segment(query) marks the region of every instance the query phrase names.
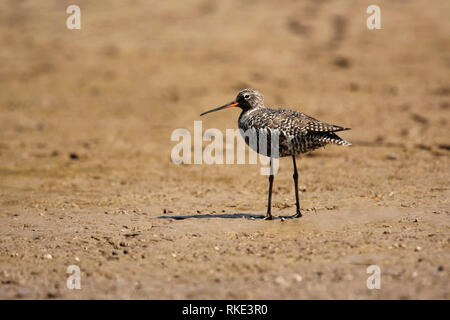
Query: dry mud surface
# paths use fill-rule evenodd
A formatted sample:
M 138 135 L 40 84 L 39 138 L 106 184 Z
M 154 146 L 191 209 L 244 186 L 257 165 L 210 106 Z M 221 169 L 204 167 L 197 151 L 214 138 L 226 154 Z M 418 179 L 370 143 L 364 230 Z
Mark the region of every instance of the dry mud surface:
M 60 1 L 10 1 L 0 3 L 0 299 L 138 298 L 167 299 L 175 298 L 310 299 L 411 299 L 449 299 L 449 228 L 450 30 L 450 1 L 381 1 L 383 30 L 366 29 L 367 1 L 142 1 L 118 1 L 104 6 L 95 1 L 78 1 L 82 10 L 82 30 L 70 31 L 65 28 L 65 4 Z M 170 161 L 172 131 L 178 127 L 192 131 L 194 120 L 200 120 L 199 113 L 232 100 L 240 88 L 255 87 L 264 94 L 267 106 L 288 106 L 323 120 L 352 128 L 341 135 L 354 143 L 350 148 L 330 146 L 298 160 L 303 218 L 261 221 L 266 206 L 267 178 L 259 174 L 259 165 L 175 165 Z M 274 178 L 273 215 L 288 216 L 295 212 L 291 159 L 282 159 L 280 173 Z M 236 128 L 238 110 L 228 110 L 203 117 L 203 128 Z M 77 264 L 81 270 L 81 290 L 66 289 L 66 267 Z M 368 265 L 381 267 L 381 290 L 369 290 L 366 286 Z

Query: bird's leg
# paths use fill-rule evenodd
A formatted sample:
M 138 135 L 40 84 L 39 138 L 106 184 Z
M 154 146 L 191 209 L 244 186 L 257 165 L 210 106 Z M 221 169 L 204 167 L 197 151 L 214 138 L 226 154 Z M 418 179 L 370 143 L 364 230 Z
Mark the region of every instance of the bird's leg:
M 298 190 L 298 173 L 296 163 L 296 159 L 294 154 L 293 157 L 292 155 L 293 159 L 294 172 L 293 176 L 295 187 L 296 206 L 296 214 L 292 217 L 297 218 L 298 218 L 302 216 L 301 212 L 300 211 L 299 197 Z
M 273 182 L 274 178 L 272 168 L 272 157 L 270 160 L 270 170 L 269 183 L 268 202 L 267 213 L 264 219 L 267 220 L 272 220 L 271 207 L 272 190 Z

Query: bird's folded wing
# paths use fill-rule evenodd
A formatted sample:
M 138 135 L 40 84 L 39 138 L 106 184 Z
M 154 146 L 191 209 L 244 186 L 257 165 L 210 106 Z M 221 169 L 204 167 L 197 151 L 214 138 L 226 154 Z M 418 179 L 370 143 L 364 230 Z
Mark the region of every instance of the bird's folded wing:
M 257 130 L 264 129 L 275 130 L 279 130 L 280 134 L 288 136 L 295 136 L 299 134 L 336 132 L 340 131 L 349 130 L 349 128 L 326 123 L 316 119 L 301 112 L 285 109 L 261 109 L 254 112 L 250 127 Z
M 309 132 L 337 132 L 346 130 L 350 130 L 350 128 L 346 128 L 344 127 L 323 122 L 305 114 L 302 114 L 299 118 L 300 122 L 301 122 L 304 129 Z

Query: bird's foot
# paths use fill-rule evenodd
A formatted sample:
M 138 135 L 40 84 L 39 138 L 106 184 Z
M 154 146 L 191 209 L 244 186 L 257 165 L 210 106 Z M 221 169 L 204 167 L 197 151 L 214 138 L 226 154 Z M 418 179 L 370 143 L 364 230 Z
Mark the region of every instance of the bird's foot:
M 264 220 L 273 220 L 273 216 L 269 213 L 264 217 Z
M 293 218 L 299 218 L 303 216 L 301 212 L 299 211 L 298 210 L 296 214 L 291 217 Z

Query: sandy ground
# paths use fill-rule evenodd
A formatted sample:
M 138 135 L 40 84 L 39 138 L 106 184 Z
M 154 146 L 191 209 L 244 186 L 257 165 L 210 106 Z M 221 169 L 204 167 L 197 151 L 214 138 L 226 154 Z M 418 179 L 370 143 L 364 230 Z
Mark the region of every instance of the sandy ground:
M 450 29 L 450 1 L 381 1 L 382 31 L 366 29 L 366 9 L 371 1 L 151 1 L 137 0 L 116 2 L 105 6 L 96 1 L 78 1 L 82 11 L 82 30 L 66 30 L 65 1 L 9 1 L 0 2 L 0 299 L 95 298 L 205 299 L 209 298 L 278 299 L 412 299 L 449 299 L 449 229 Z M 241 88 L 253 87 L 264 93 L 267 106 L 288 106 L 323 120 L 353 128 L 341 135 L 354 143 L 350 148 L 331 146 L 299 159 L 302 219 L 264 221 L 268 183 L 257 165 L 175 165 L 170 161 L 172 131 L 177 128 L 193 129 L 193 121 L 200 120 L 199 113 L 232 100 Z M 280 173 L 275 177 L 273 215 L 286 216 L 295 213 L 291 159 L 282 159 Z M 238 110 L 226 110 L 203 119 L 203 128 L 237 128 Z M 81 290 L 66 289 L 66 267 L 77 264 L 81 270 Z M 381 290 L 369 290 L 366 285 L 368 265 L 378 265 L 381 270 Z

